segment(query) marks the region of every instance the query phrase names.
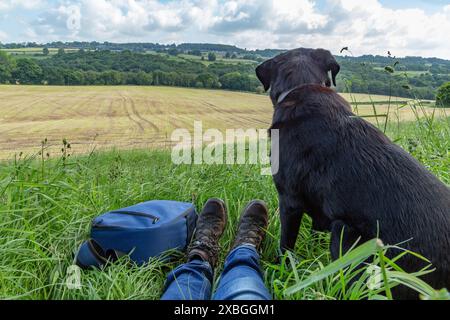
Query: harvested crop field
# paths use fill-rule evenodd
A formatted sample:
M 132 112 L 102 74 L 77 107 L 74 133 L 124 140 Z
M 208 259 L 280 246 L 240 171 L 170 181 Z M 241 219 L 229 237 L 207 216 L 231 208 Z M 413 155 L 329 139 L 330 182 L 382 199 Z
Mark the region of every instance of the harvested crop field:
M 109 149 L 113 147 L 121 149 L 142 148 L 158 148 L 170 145 L 170 135 L 175 128 L 183 128 L 192 129 L 194 121 L 202 121 L 203 128 L 217 128 L 221 130 L 228 128 L 267 128 L 270 122 L 272 107 L 267 96 L 254 94 L 225 91 L 168 87 L 98 86 L 69 87 L 43 86 L 6 86 L 0 86 L 0 159 L 8 159 L 21 152 L 27 153 L 38 152 L 43 139 L 47 138 L 50 146 L 50 154 L 60 153 L 61 142 L 64 137 L 71 143 L 73 155 L 89 152 L 94 149 Z M 344 96 L 350 101 L 357 102 L 359 115 L 373 115 L 375 106 L 377 114 L 387 114 L 389 97 L 356 94 Z M 415 117 L 409 102 L 405 107 L 406 98 L 394 98 L 390 108 L 390 120 L 411 120 Z M 440 109 L 437 114 L 450 113 L 448 110 Z M 432 108 L 424 107 L 427 111 L 432 112 Z M 374 105 L 369 105 L 370 101 L 375 101 Z M 385 121 L 382 116 L 379 121 Z M 375 121 L 373 117 L 368 120 Z

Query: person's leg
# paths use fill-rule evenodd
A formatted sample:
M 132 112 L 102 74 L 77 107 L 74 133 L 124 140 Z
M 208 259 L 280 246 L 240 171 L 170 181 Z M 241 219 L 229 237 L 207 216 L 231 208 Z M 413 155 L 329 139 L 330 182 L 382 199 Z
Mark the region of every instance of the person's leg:
M 213 270 L 207 261 L 204 261 L 200 259 L 196 259 L 181 265 L 171 272 L 166 280 L 165 291 L 160 300 L 209 300 L 211 296 L 211 285 L 213 278 Z
M 178 267 L 169 273 L 166 283 L 164 292 L 161 298 L 163 300 L 203 300 L 210 299 L 211 295 L 211 285 L 213 278 L 213 270 L 217 262 L 219 249 L 218 242 L 225 228 L 227 219 L 226 207 L 223 201 L 219 199 L 209 199 L 205 205 L 198 219 L 193 241 L 188 250 L 188 262 Z
M 254 246 L 244 244 L 232 250 L 226 259 L 225 265 L 215 294 L 213 298 L 215 300 L 270 300 L 271 296 L 264 283 L 260 269 L 259 260 L 259 255 Z
M 264 283 L 260 268 L 258 250 L 264 237 L 268 222 L 268 211 L 264 202 L 256 200 L 249 203 L 241 216 L 238 232 L 232 249 L 226 259 L 223 272 L 217 289 L 213 299 L 216 300 L 270 300 L 271 296 Z

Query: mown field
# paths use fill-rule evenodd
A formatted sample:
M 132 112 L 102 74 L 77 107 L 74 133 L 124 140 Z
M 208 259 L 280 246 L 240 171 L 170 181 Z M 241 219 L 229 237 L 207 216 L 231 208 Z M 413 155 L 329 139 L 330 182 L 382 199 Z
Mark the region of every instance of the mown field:
M 241 210 L 249 200 L 256 198 L 266 200 L 270 210 L 270 223 L 262 250 L 262 265 L 265 282 L 275 299 L 391 299 L 388 288 L 398 282 L 411 284 L 428 299 L 449 297 L 445 293 L 437 294 L 414 276 L 397 271 L 394 261 L 388 261 L 384 254 L 388 247 L 380 247 L 374 242 L 355 250 L 358 259 L 372 259 L 372 266 L 363 269 L 362 277 L 350 285 L 350 281 L 358 272 L 350 264 L 356 258 L 345 256 L 332 265 L 328 251 L 329 234 L 310 232 L 311 220 L 305 216 L 295 251 L 278 260 L 279 223 L 277 195 L 270 176 L 261 176 L 259 165 L 174 165 L 170 156 L 170 131 L 178 127 L 191 128 L 193 120 L 203 120 L 204 127 L 231 128 L 267 128 L 271 118 L 271 107 L 267 96 L 223 91 L 154 87 L 66 87 L 0 86 L 0 145 L 4 159 L 0 164 L 0 299 L 156 299 L 160 297 L 167 272 L 183 261 L 182 254 L 170 262 L 152 261 L 142 267 L 131 266 L 126 258 L 102 271 L 81 271 L 81 288 L 74 289 L 67 286 L 67 271 L 81 242 L 88 237 L 91 219 L 102 212 L 153 199 L 169 199 L 194 202 L 199 211 L 209 197 L 222 197 L 228 205 L 229 218 L 226 231 L 221 240 L 221 263 L 231 246 Z M 391 107 L 391 115 L 386 130 L 390 138 L 407 150 L 443 181 L 450 185 L 450 118 L 445 116 L 445 110 L 435 111 L 426 104 L 410 102 L 405 106 L 400 102 Z M 360 114 L 371 115 L 375 106 L 378 114 L 387 112 L 389 97 L 355 95 L 347 99 L 362 102 L 358 107 Z M 370 268 L 386 268 L 386 281 L 379 286 L 371 286 Z M 50 159 L 37 154 L 41 142 L 46 137 L 50 140 L 44 151 L 53 153 Z M 61 142 L 64 137 L 73 145 L 68 151 Z M 35 155 L 19 155 L 19 151 L 30 152 Z M 380 117 L 380 126 L 384 130 L 384 118 Z M 373 105 L 366 104 L 371 101 L 379 101 Z M 397 102 L 405 99 L 390 98 Z
M 221 90 L 205 90 L 167 87 L 99 86 L 66 87 L 48 86 L 0 86 L 0 159 L 9 159 L 20 152 L 29 153 L 36 152 L 40 149 L 41 141 L 47 138 L 49 145 L 54 146 L 48 150 L 51 156 L 60 154 L 60 142 L 65 137 L 71 144 L 73 154 L 88 153 L 94 149 L 109 149 L 113 147 L 120 149 L 143 148 L 158 148 L 170 146 L 170 135 L 175 128 L 183 128 L 192 129 L 194 120 L 202 121 L 204 129 L 215 128 L 222 130 L 229 128 L 268 128 L 271 120 L 272 106 L 267 96 L 247 93 L 232 92 Z M 431 108 L 429 104 L 418 104 L 404 98 L 358 94 L 343 94 L 350 101 L 360 116 L 369 116 L 368 121 L 383 123 L 388 110 L 391 120 L 402 121 L 415 119 L 413 104 L 422 110 L 419 114 L 436 112 L 436 115 L 450 114 L 449 110 Z M 372 117 L 375 113 L 380 116 L 376 118 Z

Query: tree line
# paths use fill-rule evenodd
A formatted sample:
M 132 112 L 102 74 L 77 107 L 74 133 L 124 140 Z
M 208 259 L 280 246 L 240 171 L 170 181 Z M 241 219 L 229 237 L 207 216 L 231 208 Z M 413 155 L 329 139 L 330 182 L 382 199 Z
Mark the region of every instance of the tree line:
M 219 88 L 255 92 L 262 92 L 263 90 L 255 75 L 255 66 L 264 59 L 260 56 L 248 53 L 241 57 L 255 62 L 226 63 L 216 59 L 219 52 L 210 51 L 206 53 L 207 65 L 198 60 L 180 57 L 179 52 L 203 57 L 205 46 L 210 49 L 233 50 L 234 46 L 199 44 L 182 44 L 168 49 L 162 45 L 156 50 L 164 54 L 152 54 L 128 50 L 117 51 L 107 50 L 90 50 L 80 49 L 74 52 L 65 52 L 64 48 L 60 47 L 57 54 L 50 56 L 47 47 L 42 48 L 45 59 L 22 58 L 10 56 L 0 51 L 0 83 L 40 84 L 57 85 L 161 85 L 206 88 Z M 338 91 L 343 92 L 367 93 L 427 99 L 434 99 L 437 88 L 450 80 L 450 61 L 434 58 L 409 57 L 400 59 L 378 56 L 346 57 L 338 56 L 337 60 L 341 65 L 341 72 L 338 77 Z M 220 55 L 230 59 L 237 54 L 231 51 Z M 266 50 L 275 55 L 279 50 Z M 77 43 L 81 46 L 94 43 Z M 181 51 L 180 47 L 190 51 Z M 132 44 L 127 44 L 133 48 Z
M 249 64 L 231 64 L 216 62 L 207 66 L 201 63 L 187 59 L 179 59 L 175 60 L 162 55 L 143 54 L 129 51 L 116 52 L 108 51 L 86 51 L 82 50 L 72 53 L 66 53 L 62 49 L 57 54 L 46 59 L 16 58 L 0 51 L 0 83 L 63 85 L 160 85 L 205 88 L 218 88 L 256 92 L 261 85 L 254 74 L 255 65 Z

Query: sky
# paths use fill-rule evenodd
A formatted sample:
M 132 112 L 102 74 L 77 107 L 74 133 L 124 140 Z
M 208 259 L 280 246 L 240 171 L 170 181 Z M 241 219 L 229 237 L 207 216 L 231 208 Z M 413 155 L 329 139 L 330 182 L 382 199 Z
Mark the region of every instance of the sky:
M 249 49 L 277 48 L 288 49 L 299 47 L 319 47 L 328 49 L 337 55 L 342 47 L 348 47 L 353 55 L 374 54 L 386 55 L 388 50 L 395 56 L 416 56 L 450 58 L 450 0 L 179 0 L 0 0 L 0 43 L 15 42 L 85 41 L 176 43 L 191 42 L 201 42 L 230 44 Z

